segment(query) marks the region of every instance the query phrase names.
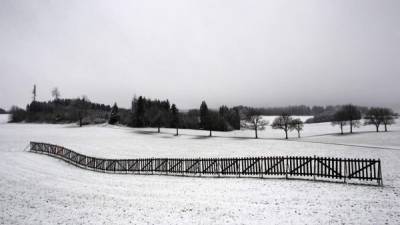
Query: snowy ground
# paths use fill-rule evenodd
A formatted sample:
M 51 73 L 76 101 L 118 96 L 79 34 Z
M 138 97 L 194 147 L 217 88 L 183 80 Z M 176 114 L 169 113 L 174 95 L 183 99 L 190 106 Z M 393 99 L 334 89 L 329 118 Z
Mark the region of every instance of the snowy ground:
M 0 115 L 0 224 L 217 224 L 391 224 L 400 224 L 400 125 L 393 126 L 388 133 L 375 133 L 372 126 L 355 129 L 356 135 L 337 135 L 338 128 L 326 123 L 305 125 L 302 139 L 297 139 L 294 131 L 289 141 L 282 140 L 283 132 L 268 128 L 260 133 L 260 139 L 254 140 L 252 131 L 212 132 L 217 137 L 207 138 L 207 131 L 180 130 L 180 137 L 173 136 L 174 130 L 163 129 L 161 134 L 155 133 L 156 129 L 136 129 L 114 126 L 102 125 L 79 128 L 72 124 L 60 125 L 36 124 L 6 124 L 4 115 Z M 384 187 L 366 186 L 296 180 L 272 179 L 196 178 L 185 177 L 105 174 L 79 169 L 55 158 L 23 151 L 30 140 L 58 144 L 89 155 L 116 158 L 156 157 L 260 156 L 276 155 L 333 156 L 338 157 L 381 158 L 383 165 Z

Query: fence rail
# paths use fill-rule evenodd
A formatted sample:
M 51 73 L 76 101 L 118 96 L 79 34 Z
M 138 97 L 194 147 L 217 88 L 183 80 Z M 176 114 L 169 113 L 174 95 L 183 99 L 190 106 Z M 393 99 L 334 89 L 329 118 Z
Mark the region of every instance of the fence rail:
M 281 176 L 287 179 L 295 177 L 318 179 L 337 180 L 345 182 L 353 181 L 375 181 L 379 185 L 383 185 L 381 165 L 380 159 L 351 159 L 324 157 L 290 157 L 286 156 L 270 157 L 223 158 L 153 158 L 131 159 L 106 159 L 87 156 L 57 145 L 34 142 L 30 142 L 30 151 L 38 153 L 42 153 L 57 157 L 80 167 L 97 171 L 119 173 L 141 173 L 181 175 L 193 175 L 236 176 Z

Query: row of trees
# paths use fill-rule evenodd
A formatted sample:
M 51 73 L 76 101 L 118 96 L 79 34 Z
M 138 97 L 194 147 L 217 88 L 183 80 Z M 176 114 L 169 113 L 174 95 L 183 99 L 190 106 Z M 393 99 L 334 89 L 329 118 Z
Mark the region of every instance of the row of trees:
M 27 105 L 25 110 L 14 106 L 10 109 L 11 118 L 10 122 L 19 122 L 23 121 L 30 122 L 63 123 L 78 122 L 79 126 L 92 123 L 104 123 L 109 119 L 108 115 L 111 109 L 108 105 L 93 103 L 86 97 L 80 97 L 82 98 L 70 99 L 56 99 L 51 101 L 45 102 L 33 101 Z
M 161 127 L 176 128 L 176 135 L 179 135 L 179 128 L 197 129 L 201 129 L 209 131 L 209 136 L 212 137 L 212 131 L 225 131 L 244 128 L 245 129 L 251 129 L 255 131 L 255 138 L 258 138 L 258 131 L 264 129 L 270 123 L 262 118 L 262 110 L 247 107 L 245 108 L 229 108 L 226 106 L 221 106 L 218 111 L 210 110 L 204 100 L 201 104 L 199 110 L 193 109 L 186 112 L 180 112 L 175 104 L 170 105 L 169 101 L 152 100 L 139 95 L 138 99 L 135 97 L 132 102 L 131 115 L 131 119 L 127 126 L 136 127 L 156 127 L 159 134 Z M 296 130 L 300 139 L 300 133 L 303 129 L 303 122 L 299 119 L 294 119 L 288 114 L 284 113 L 276 118 L 272 124 L 273 129 L 282 129 L 285 133 L 288 139 L 288 131 Z M 119 114 L 119 109 L 115 103 L 111 111 L 109 122 L 111 124 L 117 123 L 121 118 Z
M 60 123 L 78 122 L 79 126 L 92 123 L 101 123 L 106 122 L 109 118 L 109 113 L 111 109 L 109 105 L 93 103 L 85 96 L 72 99 L 60 99 L 61 95 L 59 89 L 55 87 L 51 91 L 52 100 L 45 102 L 37 101 L 37 88 L 35 84 L 32 91 L 32 102 L 26 106 L 26 109 L 22 109 L 13 105 L 10 111 L 11 115 L 11 122 L 22 122 L 20 121 L 33 122 Z
M 300 133 L 303 129 L 304 125 L 303 121 L 297 118 L 294 118 L 287 113 L 283 113 L 275 119 L 271 125 L 272 129 L 282 129 L 285 133 L 285 138 L 288 139 L 288 132 L 291 131 L 296 130 L 298 134 L 298 138 L 301 137 Z M 256 140 L 258 137 L 258 130 L 264 130 L 269 123 L 269 121 L 263 119 L 261 112 L 255 109 L 251 109 L 253 110 L 249 110 L 241 124 L 241 128 L 250 129 L 254 130 Z
M 199 109 L 193 109 L 186 112 L 180 112 L 176 105 L 172 104 L 167 100 L 162 101 L 149 99 L 139 95 L 138 99 L 135 97 L 132 102 L 131 114 L 131 118 L 127 125 L 133 127 L 156 127 L 160 133 L 160 127 L 176 128 L 178 133 L 178 128 L 197 129 L 210 130 L 210 136 L 212 136 L 212 131 L 227 131 L 236 129 L 240 129 L 240 119 L 239 110 L 234 108 L 229 108 L 226 106 L 220 106 L 219 111 L 209 110 L 206 102 L 202 102 Z M 109 123 L 115 123 L 116 116 L 110 116 L 114 119 Z M 116 114 L 111 111 L 111 115 Z
M 387 126 L 395 123 L 395 119 L 399 117 L 396 113 L 394 113 L 392 109 L 386 108 L 373 107 L 368 109 L 365 113 L 364 117 L 359 107 L 350 104 L 342 106 L 339 110 L 335 112 L 333 119 L 332 125 L 338 125 L 340 128 L 341 134 L 345 133 L 343 131 L 344 126 L 349 125 L 350 131 L 348 132 L 353 133 L 353 128 L 361 126 L 361 119 L 364 118 L 364 125 L 374 125 L 376 128 L 376 132 L 379 132 L 380 125 L 384 125 L 384 130 L 387 131 Z
M 289 131 L 296 130 L 299 138 L 305 124 L 299 119 L 294 119 L 291 115 L 295 114 L 299 115 L 306 113 L 321 115 L 328 114 L 333 125 L 339 125 L 342 135 L 344 126 L 349 125 L 351 134 L 354 127 L 361 126 L 361 119 L 364 118 L 364 125 L 374 125 L 379 133 L 379 127 L 383 124 L 387 132 L 387 126 L 393 124 L 398 116 L 391 109 L 374 107 L 370 108 L 351 105 L 319 107 L 296 106 L 269 108 L 254 108 L 242 106 L 230 108 L 222 106 L 217 110 L 210 110 L 204 100 L 199 108 L 181 112 L 175 104 L 171 105 L 168 100 L 161 101 L 149 99 L 142 96 L 133 99 L 131 110 L 119 109 L 116 103 L 112 107 L 108 105 L 92 103 L 87 97 L 72 99 L 61 99 L 58 87 L 51 90 L 53 101 L 41 102 L 36 101 L 36 84 L 32 90 L 33 101 L 27 105 L 26 110 L 14 107 L 10 110 L 12 117 L 11 122 L 25 121 L 30 122 L 49 122 L 53 123 L 78 121 L 80 126 L 90 123 L 100 123 L 108 120 L 110 124 L 119 123 L 133 127 L 156 127 L 159 133 L 161 127 L 176 128 L 176 135 L 179 135 L 179 128 L 196 129 L 201 129 L 209 131 L 209 136 L 212 136 L 212 131 L 223 131 L 238 130 L 242 128 L 255 130 L 255 138 L 258 138 L 258 130 L 264 130 L 270 122 L 263 119 L 262 115 L 280 112 L 278 116 L 270 126 L 274 129 L 280 129 L 284 131 L 287 140 Z M 324 115 L 320 118 L 326 119 Z

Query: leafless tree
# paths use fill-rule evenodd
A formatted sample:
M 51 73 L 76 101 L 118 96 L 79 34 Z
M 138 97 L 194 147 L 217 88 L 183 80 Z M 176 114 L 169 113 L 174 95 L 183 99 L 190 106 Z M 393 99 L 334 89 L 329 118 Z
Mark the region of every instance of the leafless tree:
M 376 128 L 376 132 L 379 132 L 379 127 L 383 122 L 383 114 L 384 112 L 382 108 L 378 108 L 372 107 L 367 112 L 365 117 L 364 118 L 365 120 L 364 125 L 374 125 Z
M 264 130 L 265 128 L 269 123 L 268 121 L 264 120 L 260 114 L 256 111 L 251 111 L 245 116 L 245 120 L 241 122 L 241 127 L 245 128 L 246 129 L 251 129 L 255 131 L 255 137 L 257 140 L 258 136 L 258 130 Z
M 385 132 L 387 132 L 387 126 L 390 125 L 395 124 L 395 119 L 399 118 L 398 117 L 398 114 L 394 113 L 392 109 L 387 108 L 383 108 L 382 111 L 382 123 L 384 124 Z
M 298 139 L 299 138 L 301 137 L 300 133 L 303 129 L 304 125 L 303 121 L 298 118 L 294 119 L 293 119 L 290 125 L 293 129 L 297 131 L 298 135 Z
M 346 124 L 347 126 L 346 116 L 345 118 L 344 112 L 339 110 L 339 111 L 336 112 L 333 117 L 334 117 L 332 122 L 332 126 L 339 125 L 341 130 L 341 134 L 343 135 L 344 131 L 343 133 L 343 128 Z
M 293 120 L 291 116 L 289 114 L 285 113 L 282 114 L 282 115 L 276 118 L 275 119 L 271 125 L 273 129 L 282 129 L 285 133 L 286 139 L 288 139 L 288 131 L 293 130 L 293 126 L 291 126 L 292 120 Z
M 36 84 L 34 84 L 33 91 L 32 90 L 33 98 L 33 102 L 37 101 L 36 100 Z
M 334 117 L 333 125 L 340 125 L 341 127 L 341 134 L 343 134 L 343 126 L 348 123 L 350 127 L 350 133 L 353 133 L 353 127 L 357 127 L 360 125 L 361 113 L 361 112 L 358 107 L 351 104 L 350 104 L 342 106 L 335 114 Z
M 60 93 L 57 87 L 55 87 L 52 91 L 51 93 L 53 98 L 56 100 L 58 100 L 60 96 Z

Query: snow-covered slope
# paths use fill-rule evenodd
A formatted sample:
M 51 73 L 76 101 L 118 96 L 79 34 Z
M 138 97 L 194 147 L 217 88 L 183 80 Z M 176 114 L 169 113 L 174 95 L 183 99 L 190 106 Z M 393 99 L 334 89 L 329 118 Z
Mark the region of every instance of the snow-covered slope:
M 294 116 L 296 115 L 292 116 L 293 118 L 297 118 L 304 122 L 308 119 L 313 118 L 313 116 Z M 270 125 L 274 120 L 274 119 L 278 117 L 279 116 L 262 116 L 264 120 L 265 120 L 269 121 Z
M 175 130 L 163 129 L 161 134 L 155 133 L 156 129 L 134 129 L 109 125 L 89 126 L 80 128 L 75 125 L 17 124 L 2 124 L 0 128 L 0 221 L 5 224 L 189 224 L 382 224 L 400 224 L 400 145 L 400 125 L 395 125 L 386 133 L 375 133 L 373 127 L 360 127 L 354 135 L 337 135 L 338 128 L 326 123 L 305 125 L 302 139 L 295 138 L 296 134 L 292 133 L 289 141 L 282 140 L 283 132 L 269 127 L 260 133 L 261 139 L 253 139 L 253 131 L 213 132 L 217 137 L 207 138 L 207 131 L 181 130 L 181 136 L 173 136 Z M 105 174 L 79 169 L 54 158 L 23 151 L 30 140 L 48 142 L 65 146 L 85 154 L 112 158 L 157 157 L 257 156 L 268 155 L 310 155 L 363 158 L 381 158 L 383 166 L 384 187 L 362 186 L 293 180 L 268 179 L 200 178 Z

